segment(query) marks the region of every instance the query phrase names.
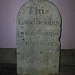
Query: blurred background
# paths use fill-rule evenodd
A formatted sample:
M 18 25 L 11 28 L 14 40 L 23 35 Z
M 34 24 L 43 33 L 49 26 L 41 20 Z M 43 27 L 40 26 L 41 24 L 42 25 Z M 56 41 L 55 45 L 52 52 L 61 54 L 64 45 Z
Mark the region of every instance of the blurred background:
M 27 0 L 0 0 L 0 48 L 16 48 L 16 20 L 17 14 L 20 8 Z M 49 0 L 52 2 L 56 5 L 60 12 L 62 17 L 62 29 L 61 44 L 61 49 L 75 49 L 75 0 Z
M 17 70 L 16 68 L 17 60 L 16 53 L 17 55 L 16 50 L 16 22 L 17 14 L 21 6 L 27 1 L 29 0 L 0 0 L 0 75 L 16 75 L 16 71 Z M 60 75 L 74 75 L 75 73 L 75 0 L 49 0 L 52 2 L 56 5 L 60 12 L 62 17 L 62 28 L 61 43 L 61 52 L 60 67 Z

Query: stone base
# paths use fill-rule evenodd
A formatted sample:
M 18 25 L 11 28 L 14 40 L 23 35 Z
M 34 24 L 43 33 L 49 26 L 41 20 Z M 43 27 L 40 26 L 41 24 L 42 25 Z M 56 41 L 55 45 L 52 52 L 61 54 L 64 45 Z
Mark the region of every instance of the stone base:
M 60 75 L 56 73 L 57 74 L 38 74 L 41 75 Z M 16 74 L 19 75 L 33 75 L 31 74 Z

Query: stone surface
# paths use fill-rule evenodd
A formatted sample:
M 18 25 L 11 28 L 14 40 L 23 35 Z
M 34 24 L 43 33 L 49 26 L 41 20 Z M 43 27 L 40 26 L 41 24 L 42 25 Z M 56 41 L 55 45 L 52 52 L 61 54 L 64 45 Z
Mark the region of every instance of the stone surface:
M 17 74 L 20 75 L 58 75 L 59 71 L 59 64 L 60 48 L 60 42 L 59 38 L 60 40 L 61 28 L 61 17 L 59 12 L 55 5 L 50 2 L 51 1 L 43 0 L 29 0 L 31 1 L 26 2 L 20 9 L 18 13 L 17 20 Z

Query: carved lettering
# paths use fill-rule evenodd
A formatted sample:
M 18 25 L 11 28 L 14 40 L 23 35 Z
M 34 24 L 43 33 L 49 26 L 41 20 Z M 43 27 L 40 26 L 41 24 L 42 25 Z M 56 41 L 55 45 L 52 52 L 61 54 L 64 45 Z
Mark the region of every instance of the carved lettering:
M 50 26 L 55 25 L 59 25 L 59 23 L 60 22 L 51 20 L 48 18 L 42 19 L 42 20 L 38 18 L 34 18 L 30 20 L 29 19 L 22 21 L 21 22 L 20 18 L 18 23 L 21 25 L 49 25 Z M 48 20 L 47 21 L 47 19 L 48 19 Z
M 29 11 L 29 14 L 49 14 L 49 9 L 44 9 L 43 5 L 42 7 L 27 7 Z
M 61 23 L 61 18 L 59 12 L 55 6 L 55 5 L 50 2 L 46 0 L 31 0 L 29 1 L 21 7 L 21 8 L 18 13 L 17 18 L 17 69 L 18 75 L 51 75 L 58 74 L 59 61 L 60 43 L 59 37 L 60 39 Z

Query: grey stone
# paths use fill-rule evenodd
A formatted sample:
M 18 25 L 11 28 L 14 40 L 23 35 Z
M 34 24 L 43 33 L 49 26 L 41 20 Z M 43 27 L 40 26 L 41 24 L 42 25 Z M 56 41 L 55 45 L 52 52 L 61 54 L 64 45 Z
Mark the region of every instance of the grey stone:
M 59 12 L 56 6 L 49 1 L 45 0 L 31 0 L 27 2 L 26 2 L 20 9 L 18 13 L 17 20 L 17 74 L 20 75 L 58 75 L 59 71 L 59 64 L 60 48 L 60 42 L 59 38 L 60 40 L 61 30 L 61 17 Z

